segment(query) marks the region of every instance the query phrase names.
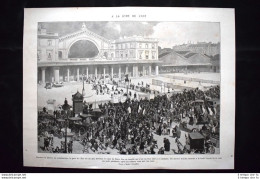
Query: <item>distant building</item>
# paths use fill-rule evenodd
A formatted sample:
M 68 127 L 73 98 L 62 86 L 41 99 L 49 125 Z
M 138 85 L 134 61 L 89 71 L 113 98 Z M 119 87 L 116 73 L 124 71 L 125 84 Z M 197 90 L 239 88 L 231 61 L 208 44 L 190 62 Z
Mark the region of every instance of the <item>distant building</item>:
M 172 49 L 176 51 L 189 51 L 198 53 L 205 54 L 209 56 L 214 56 L 218 54 L 220 54 L 220 43 L 214 43 L 208 42 L 210 43 L 204 42 L 199 42 L 195 44 L 190 43 L 181 45 L 173 46 L 173 48 Z
M 81 29 L 75 32 L 63 36 L 59 36 L 58 33 L 51 33 L 46 31 L 46 29 L 40 29 L 38 32 L 37 57 L 38 63 L 37 62 L 38 70 L 38 83 L 68 81 L 74 80 L 79 81 L 83 74 L 89 77 L 112 77 L 110 78 L 116 77 L 121 78 L 125 73 L 132 77 L 144 76 L 153 74 L 157 75 L 159 73 L 159 69 L 158 65 L 161 63 L 158 59 L 158 39 L 139 37 L 140 36 L 126 37 L 115 40 L 109 40 L 87 29 L 85 24 L 83 24 Z
M 220 66 L 219 61 L 215 60 L 213 60 L 209 57 L 200 53 L 198 53 L 187 51 L 177 51 L 171 50 L 173 51 L 168 51 L 164 52 L 159 55 L 159 60 L 162 61 L 162 65 L 160 68 L 160 73 L 169 73 L 169 72 L 173 73 L 200 72 L 219 72 L 220 70 Z

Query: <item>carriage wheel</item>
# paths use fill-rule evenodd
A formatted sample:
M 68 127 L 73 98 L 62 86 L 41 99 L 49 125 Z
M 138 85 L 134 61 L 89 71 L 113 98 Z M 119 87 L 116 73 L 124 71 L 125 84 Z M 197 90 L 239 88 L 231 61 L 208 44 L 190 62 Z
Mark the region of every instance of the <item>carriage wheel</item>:
M 71 129 L 72 132 L 77 132 L 77 129 L 74 125 Z
M 60 132 L 58 136 L 60 139 L 63 138 L 64 134 L 63 132 Z
M 54 135 L 56 136 L 59 136 L 59 133 L 57 129 L 54 131 Z
M 85 132 L 85 130 L 82 126 L 79 130 L 80 135 L 83 135 Z
M 191 130 L 193 131 L 191 132 L 195 132 L 199 131 L 195 128 Z

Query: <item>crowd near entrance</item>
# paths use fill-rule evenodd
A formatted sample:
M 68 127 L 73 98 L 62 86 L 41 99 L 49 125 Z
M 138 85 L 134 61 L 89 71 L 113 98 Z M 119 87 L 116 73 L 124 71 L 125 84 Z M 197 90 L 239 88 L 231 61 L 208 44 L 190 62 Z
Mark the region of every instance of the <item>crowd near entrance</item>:
M 153 99 L 145 98 L 137 98 L 136 94 L 131 94 L 126 90 L 119 90 L 118 84 L 115 80 L 110 89 L 103 78 L 83 78 L 86 83 L 94 85 L 92 89 L 99 93 L 108 92 L 112 95 L 117 95 L 121 92 L 126 100 L 117 102 L 109 101 L 96 106 L 92 103 L 88 103 L 84 102 L 82 94 L 78 92 L 73 96 L 78 98 L 81 103 L 68 104 L 67 98 L 59 109 L 49 114 L 45 107 L 38 113 L 38 134 L 39 152 L 68 153 L 85 153 L 108 154 L 190 154 L 198 153 L 203 154 L 210 154 L 219 153 L 219 144 L 220 110 L 219 104 L 220 96 L 220 87 L 217 85 L 206 90 L 194 89 L 185 89 L 181 92 L 168 94 L 167 92 L 163 94 L 155 95 Z M 128 83 L 131 79 L 125 78 Z M 150 89 L 146 85 L 145 89 Z M 152 93 L 147 90 L 146 93 Z

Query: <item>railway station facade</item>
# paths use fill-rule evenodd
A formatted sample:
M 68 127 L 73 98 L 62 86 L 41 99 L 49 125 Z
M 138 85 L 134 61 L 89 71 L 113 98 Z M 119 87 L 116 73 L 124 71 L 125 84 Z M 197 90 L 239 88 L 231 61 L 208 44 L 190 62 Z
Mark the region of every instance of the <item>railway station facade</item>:
M 115 40 L 109 40 L 89 30 L 83 22 L 81 29 L 73 33 L 61 36 L 57 33 L 51 33 L 46 31 L 46 29 L 40 29 L 38 33 L 37 51 L 38 81 L 40 83 L 52 82 L 56 83 L 74 81 L 79 81 L 83 75 L 88 78 L 89 77 L 105 78 L 105 77 L 122 79 L 126 73 L 131 77 L 135 77 L 153 75 L 158 75 L 160 62 L 158 59 L 158 40 L 156 39 L 142 37 L 138 36 L 126 37 Z M 78 55 L 76 51 L 80 51 L 82 55 Z

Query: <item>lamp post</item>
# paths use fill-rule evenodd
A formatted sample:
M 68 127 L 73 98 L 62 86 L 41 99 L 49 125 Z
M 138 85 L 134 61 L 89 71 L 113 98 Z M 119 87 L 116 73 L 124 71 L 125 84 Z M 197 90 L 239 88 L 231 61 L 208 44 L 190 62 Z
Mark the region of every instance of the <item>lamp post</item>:
M 85 92 L 84 85 L 85 75 L 83 73 L 82 77 L 83 85 L 82 93 L 83 97 L 85 96 Z
M 127 100 L 129 97 L 128 91 L 129 81 L 126 82 L 127 88 Z
M 65 122 L 65 148 L 64 153 L 67 153 L 67 128 L 68 116 L 69 114 L 68 113 L 70 109 L 70 104 L 69 106 L 67 100 L 65 97 L 64 106 L 63 104 L 62 108 L 64 111 L 66 115 Z
M 127 88 L 127 100 L 128 98 L 128 89 L 129 83 L 128 74 L 125 75 L 125 80 Z

